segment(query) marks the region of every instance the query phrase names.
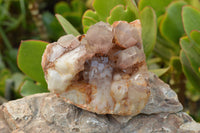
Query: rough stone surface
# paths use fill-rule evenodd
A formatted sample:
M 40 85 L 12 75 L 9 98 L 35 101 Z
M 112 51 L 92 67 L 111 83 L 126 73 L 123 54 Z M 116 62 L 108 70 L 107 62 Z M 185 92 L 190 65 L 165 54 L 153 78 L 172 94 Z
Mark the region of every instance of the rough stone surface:
M 161 80 L 155 75 L 151 73 L 149 73 L 150 79 L 149 77 L 150 90 L 151 94 L 148 102 L 145 107 L 142 111 L 141 113 L 148 114 L 152 114 L 156 113 L 167 112 L 171 113 L 181 111 L 183 108 L 181 104 L 178 99 L 177 94 L 170 88 L 168 84 L 165 83 Z
M 0 106 L 0 132 L 5 133 L 7 133 L 11 132 L 11 131 L 5 119 L 4 118 L 3 112 L 2 108 L 4 107 Z
M 152 92 L 150 97 L 151 97 L 144 110 L 142 112 L 146 114 L 140 114 L 136 116 L 127 116 L 105 115 L 99 115 L 79 108 L 73 105 L 66 103 L 63 99 L 59 98 L 56 94 L 50 93 L 37 94 L 3 104 L 0 108 L 0 132 L 3 133 L 58 133 L 74 133 L 78 132 L 83 133 L 200 133 L 200 124 L 196 123 L 190 116 L 183 112 L 181 112 L 182 107 L 177 98 L 176 94 L 168 86 L 153 74 L 150 74 L 150 89 Z M 153 100 L 156 103 L 152 103 Z

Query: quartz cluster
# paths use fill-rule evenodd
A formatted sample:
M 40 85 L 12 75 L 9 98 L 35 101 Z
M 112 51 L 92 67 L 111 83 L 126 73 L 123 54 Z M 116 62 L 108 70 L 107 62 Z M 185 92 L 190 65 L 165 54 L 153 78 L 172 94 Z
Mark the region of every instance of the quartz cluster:
M 81 36 L 75 37 L 72 35 L 66 35 L 59 38 L 57 42 L 51 43 L 47 46 L 42 59 L 42 65 L 49 90 L 55 93 L 69 103 L 77 106 L 83 109 L 100 114 L 130 115 L 134 116 L 140 113 L 147 103 L 150 95 L 149 76 L 145 60 L 145 56 L 143 49 L 141 35 L 141 25 L 139 20 L 135 20 L 134 22 L 128 23 L 124 21 L 117 21 L 112 26 L 104 22 L 100 22 L 90 27 L 86 34 Z

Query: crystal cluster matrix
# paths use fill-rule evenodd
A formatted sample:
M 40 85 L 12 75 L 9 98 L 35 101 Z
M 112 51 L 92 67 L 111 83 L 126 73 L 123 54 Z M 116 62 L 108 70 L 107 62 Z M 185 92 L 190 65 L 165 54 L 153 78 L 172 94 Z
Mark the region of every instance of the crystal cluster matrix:
M 55 93 L 69 103 L 86 110 L 100 114 L 130 115 L 134 116 L 140 113 L 147 103 L 150 95 L 149 83 L 148 82 L 149 76 L 145 60 L 145 53 L 144 55 L 141 34 L 141 25 L 139 20 L 135 20 L 134 22 L 128 23 L 124 21 L 117 21 L 112 26 L 104 22 L 100 22 L 90 27 L 86 34 L 76 37 L 72 35 L 66 35 L 59 38 L 57 42 L 48 44 L 42 58 L 42 65 L 49 90 Z

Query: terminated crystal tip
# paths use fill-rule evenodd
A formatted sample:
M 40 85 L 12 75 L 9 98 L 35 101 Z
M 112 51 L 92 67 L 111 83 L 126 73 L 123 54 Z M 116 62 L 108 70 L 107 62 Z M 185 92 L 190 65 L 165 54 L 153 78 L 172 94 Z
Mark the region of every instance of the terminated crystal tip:
M 42 62 L 42 67 L 45 73 L 45 78 L 47 82 L 49 90 L 56 93 L 68 102 L 86 110 L 100 114 L 130 115 L 138 115 L 145 106 L 149 98 L 150 92 L 148 85 L 148 72 L 145 60 L 145 55 L 143 51 L 141 35 L 141 25 L 139 20 L 135 20 L 134 22 L 128 23 L 124 21 L 117 21 L 112 26 L 104 22 L 100 22 L 90 27 L 86 35 L 83 35 L 76 38 L 72 35 L 66 35 L 62 37 L 55 42 L 48 45 L 43 55 Z

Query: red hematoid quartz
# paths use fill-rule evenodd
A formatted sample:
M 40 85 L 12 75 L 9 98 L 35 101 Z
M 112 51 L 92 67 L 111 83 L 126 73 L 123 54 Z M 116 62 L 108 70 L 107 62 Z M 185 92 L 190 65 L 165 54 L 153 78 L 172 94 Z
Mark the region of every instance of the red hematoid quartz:
M 42 66 L 45 73 L 45 77 L 50 91 L 58 94 L 58 96 L 64 99 L 69 103 L 73 104 L 83 109 L 100 114 L 130 115 L 137 115 L 145 106 L 148 100 L 150 93 L 148 85 L 148 72 L 145 60 L 145 56 L 143 49 L 141 35 L 141 25 L 139 20 L 135 20 L 134 22 L 128 23 L 124 21 L 117 21 L 111 26 L 105 22 L 100 22 L 90 27 L 86 35 L 75 37 L 72 35 L 66 35 L 59 38 L 57 42 L 51 43 L 47 46 L 42 59 Z

